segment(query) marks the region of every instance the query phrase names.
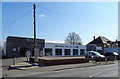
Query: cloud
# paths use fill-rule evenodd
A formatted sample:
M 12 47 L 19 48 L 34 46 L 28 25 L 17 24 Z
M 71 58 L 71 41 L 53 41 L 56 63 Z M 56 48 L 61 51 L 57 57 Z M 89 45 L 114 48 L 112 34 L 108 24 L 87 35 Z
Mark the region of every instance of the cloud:
M 47 16 L 43 14 L 42 14 L 38 16 L 40 17 L 38 18 L 45 18 Z

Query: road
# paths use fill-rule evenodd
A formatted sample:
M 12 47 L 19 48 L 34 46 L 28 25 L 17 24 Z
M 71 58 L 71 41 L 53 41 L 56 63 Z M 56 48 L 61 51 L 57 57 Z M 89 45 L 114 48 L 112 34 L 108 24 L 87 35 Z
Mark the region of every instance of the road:
M 97 66 L 89 67 L 81 68 L 69 69 L 65 70 L 53 71 L 45 73 L 41 73 L 37 74 L 26 75 L 25 77 L 118 77 L 118 64 L 113 64 L 111 65 L 105 65 Z

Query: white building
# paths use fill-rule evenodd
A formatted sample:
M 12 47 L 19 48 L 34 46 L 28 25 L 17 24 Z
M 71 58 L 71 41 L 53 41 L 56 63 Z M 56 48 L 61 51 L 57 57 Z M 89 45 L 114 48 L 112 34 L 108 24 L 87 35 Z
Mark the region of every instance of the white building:
M 43 48 L 43 54 L 46 56 L 81 56 L 85 54 L 86 50 L 86 45 L 76 45 L 68 44 L 54 43 L 45 43 L 45 48 Z

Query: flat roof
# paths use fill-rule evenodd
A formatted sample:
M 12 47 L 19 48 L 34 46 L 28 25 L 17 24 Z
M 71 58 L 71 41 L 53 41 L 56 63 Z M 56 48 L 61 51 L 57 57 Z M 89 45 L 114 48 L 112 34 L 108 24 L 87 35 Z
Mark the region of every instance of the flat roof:
M 26 39 L 35 39 L 33 38 L 27 37 L 23 37 L 13 36 L 9 36 L 6 38 L 15 38 Z M 36 38 L 38 40 L 44 40 L 46 39 L 42 39 Z

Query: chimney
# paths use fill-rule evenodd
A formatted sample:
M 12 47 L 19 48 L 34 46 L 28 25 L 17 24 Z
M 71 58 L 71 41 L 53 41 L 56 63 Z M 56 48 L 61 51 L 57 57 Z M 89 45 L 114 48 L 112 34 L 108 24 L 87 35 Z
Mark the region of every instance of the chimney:
M 93 40 L 95 40 L 95 36 L 94 35 Z
M 116 43 L 118 43 L 117 39 L 116 38 Z

